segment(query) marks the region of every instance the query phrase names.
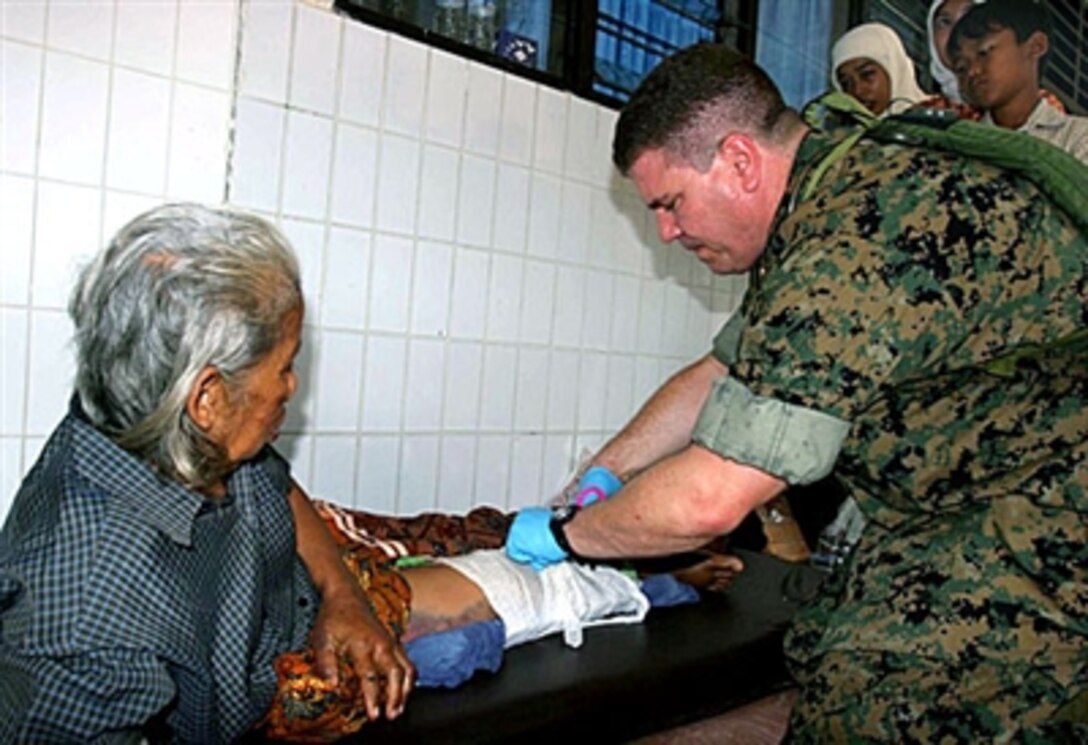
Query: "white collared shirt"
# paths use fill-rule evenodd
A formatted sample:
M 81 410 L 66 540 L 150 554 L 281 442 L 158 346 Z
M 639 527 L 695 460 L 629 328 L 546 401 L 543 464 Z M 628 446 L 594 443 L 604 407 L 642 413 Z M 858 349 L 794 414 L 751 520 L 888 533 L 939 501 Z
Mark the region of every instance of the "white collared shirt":
M 1088 118 L 1068 114 L 1060 111 L 1041 98 L 1027 120 L 1018 130 L 1059 147 L 1072 155 L 1082 162 L 1088 165 Z M 981 119 L 982 123 L 994 125 L 990 112 L 986 112 Z

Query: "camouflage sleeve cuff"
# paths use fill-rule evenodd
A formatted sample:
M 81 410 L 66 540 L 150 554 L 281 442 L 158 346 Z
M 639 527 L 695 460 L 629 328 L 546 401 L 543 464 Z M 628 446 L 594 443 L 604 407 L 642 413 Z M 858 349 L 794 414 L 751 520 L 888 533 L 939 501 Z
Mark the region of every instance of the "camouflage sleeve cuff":
M 717 360 L 728 367 L 736 363 L 740 339 L 745 327 L 743 314 L 738 310 L 725 323 L 714 339 L 712 353 Z
M 715 382 L 694 429 L 692 441 L 724 457 L 745 465 L 753 466 L 793 484 L 806 484 L 814 482 L 830 473 L 850 427 L 850 423 L 829 415 L 774 399 L 757 396 L 741 383 L 727 375 Z

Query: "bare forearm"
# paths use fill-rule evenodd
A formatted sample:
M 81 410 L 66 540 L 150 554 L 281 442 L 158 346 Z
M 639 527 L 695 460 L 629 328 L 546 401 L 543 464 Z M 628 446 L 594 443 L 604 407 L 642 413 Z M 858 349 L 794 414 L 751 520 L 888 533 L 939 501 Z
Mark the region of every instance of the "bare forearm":
M 415 680 L 414 668 L 396 639 L 381 623 L 372 611 L 363 590 L 341 560 L 339 548 L 308 497 L 297 484 L 292 484 L 289 501 L 295 519 L 297 550 L 321 595 L 321 605 L 310 635 L 318 672 L 335 685 L 338 681 L 341 660 L 348 659 L 360 684 L 359 694 L 371 719 L 384 715 L 391 719 L 400 715 Z
M 712 356 L 707 355 L 674 375 L 648 400 L 629 423 L 601 449 L 592 462 L 604 466 L 626 480 L 661 459 L 679 451 L 689 444 L 693 428 L 713 382 L 727 372 L 726 367 Z
M 575 551 L 584 557 L 601 558 L 659 556 L 696 549 L 717 536 L 733 531 L 750 511 L 769 501 L 785 488 L 785 482 L 762 471 L 727 460 L 701 447 L 692 445 L 660 462 L 634 479 L 610 499 L 587 508 L 566 526 L 566 535 Z
M 357 585 L 341 560 L 339 548 L 309 498 L 298 485 L 294 484 L 289 494 L 289 502 L 295 519 L 296 531 L 296 549 L 323 598 L 329 593 L 349 591 L 354 592 Z

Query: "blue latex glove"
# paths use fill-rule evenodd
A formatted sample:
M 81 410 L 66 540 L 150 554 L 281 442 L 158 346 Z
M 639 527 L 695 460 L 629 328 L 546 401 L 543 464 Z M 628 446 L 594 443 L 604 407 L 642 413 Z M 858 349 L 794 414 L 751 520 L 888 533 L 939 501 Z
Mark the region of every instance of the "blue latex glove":
M 547 507 L 530 507 L 517 512 L 509 530 L 505 547 L 506 556 L 517 562 L 530 564 L 537 571 L 566 559 L 568 555 L 556 542 L 550 527 L 553 512 Z
M 624 483 L 608 469 L 602 466 L 594 466 L 586 471 L 580 480 L 578 486 L 578 490 L 574 498 L 574 503 L 580 507 L 585 507 L 597 501 L 606 499 L 620 489 Z

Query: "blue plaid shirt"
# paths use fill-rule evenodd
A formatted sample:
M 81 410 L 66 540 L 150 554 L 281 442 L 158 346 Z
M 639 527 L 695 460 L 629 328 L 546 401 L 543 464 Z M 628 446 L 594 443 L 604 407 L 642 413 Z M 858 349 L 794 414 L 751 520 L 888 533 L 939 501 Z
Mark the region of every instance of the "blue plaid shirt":
M 161 477 L 91 427 L 74 404 L 20 488 L 0 538 L 0 742 L 75 742 L 147 738 L 206 743 L 229 741 L 249 729 L 270 705 L 277 681 L 272 662 L 278 654 L 304 646 L 319 603 L 317 593 L 295 550 L 294 520 L 286 497 L 291 483 L 286 463 L 270 447 L 230 475 L 227 499 L 214 502 Z

